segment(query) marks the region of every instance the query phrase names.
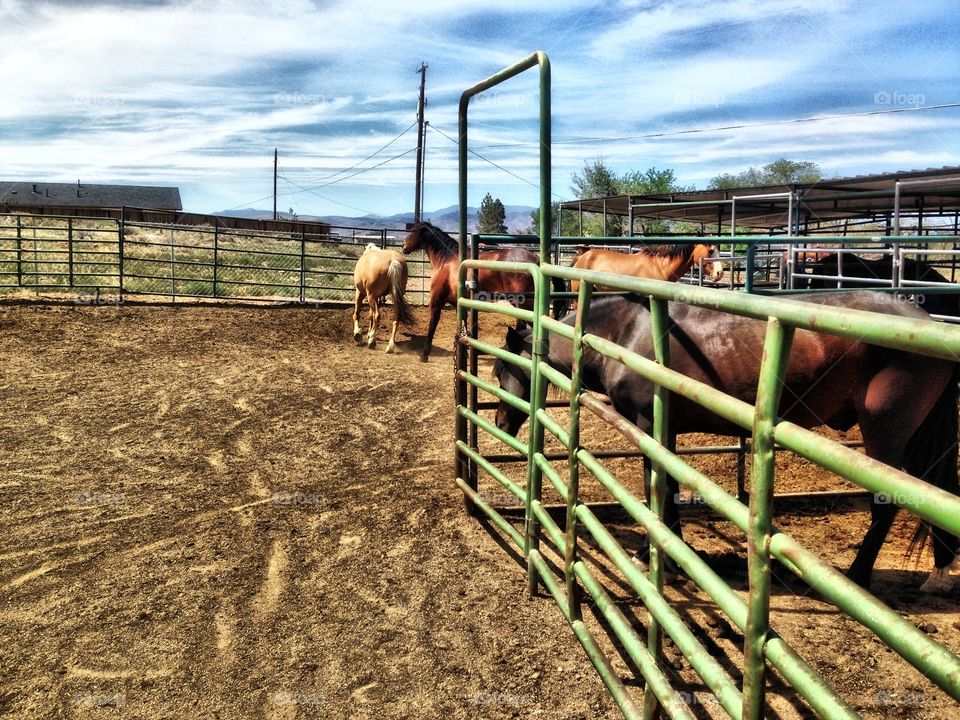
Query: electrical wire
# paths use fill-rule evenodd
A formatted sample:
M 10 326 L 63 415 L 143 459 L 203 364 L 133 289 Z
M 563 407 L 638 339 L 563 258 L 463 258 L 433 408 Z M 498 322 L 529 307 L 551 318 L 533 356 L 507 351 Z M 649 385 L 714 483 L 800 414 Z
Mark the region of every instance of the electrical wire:
M 323 181 L 336 177 L 338 175 L 351 171 L 374 157 L 398 140 L 419 123 L 415 121 L 399 134 L 384 145 L 360 161 L 349 167 L 338 171 L 332 174 L 308 181 L 311 183 L 323 183 Z
M 960 102 L 924 106 L 895 108 L 854 113 L 817 116 L 751 123 L 746 123 L 706 128 L 695 128 L 627 136 L 600 137 L 559 140 L 552 140 L 551 145 L 562 145 L 628 141 L 684 135 L 708 133 L 792 124 L 809 123 L 830 120 L 932 110 L 960 108 Z M 539 144 L 531 142 L 518 142 L 478 146 L 484 149 L 526 146 L 533 146 Z

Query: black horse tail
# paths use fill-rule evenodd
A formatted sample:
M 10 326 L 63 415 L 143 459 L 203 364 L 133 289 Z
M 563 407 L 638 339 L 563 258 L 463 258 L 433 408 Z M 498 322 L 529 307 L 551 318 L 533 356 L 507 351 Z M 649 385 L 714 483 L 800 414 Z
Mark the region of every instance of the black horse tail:
M 404 295 L 405 287 L 405 269 L 403 264 L 396 260 L 391 260 L 387 273 L 392 301 L 397 315 L 398 322 L 405 325 L 409 325 L 413 323 L 414 319 L 412 306 L 406 299 Z
M 958 451 L 958 383 L 960 379 L 960 365 L 955 364 L 947 385 L 940 397 L 907 444 L 903 468 L 910 474 L 954 495 L 960 494 L 957 469 Z M 907 549 L 907 558 L 921 555 L 928 540 L 932 538 L 935 567 L 941 569 L 948 567 L 956 555 L 958 548 L 958 538 L 944 530 L 921 520 Z
M 568 313 L 571 302 L 570 298 L 557 296 L 553 298 L 553 318 L 559 320 Z M 551 277 L 551 282 L 553 293 L 563 293 L 568 292 L 568 284 L 563 278 L 555 277 Z

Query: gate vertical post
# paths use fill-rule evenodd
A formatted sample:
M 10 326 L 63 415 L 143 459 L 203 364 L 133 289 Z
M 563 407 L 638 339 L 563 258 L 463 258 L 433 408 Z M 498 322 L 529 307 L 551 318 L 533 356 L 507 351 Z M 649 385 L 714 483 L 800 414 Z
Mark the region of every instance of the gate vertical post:
M 213 269 L 213 296 L 214 298 L 218 297 L 218 282 L 219 260 L 219 220 L 217 216 L 214 216 L 214 246 Z
M 299 292 L 298 296 L 301 303 L 305 303 L 306 275 L 305 230 L 302 224 L 301 226 L 300 241 L 300 261 L 299 284 Z
M 592 296 L 592 283 L 582 282 L 579 289 L 576 319 L 574 327 L 569 422 L 568 474 L 567 499 L 565 526 L 565 545 L 564 568 L 569 613 L 571 622 L 582 619 L 579 588 L 573 565 L 577 560 L 577 507 L 579 503 L 579 474 L 580 428 L 580 395 L 582 391 L 583 373 L 582 374 L 584 349 L 582 339 L 588 318 L 589 306 Z
M 125 249 L 124 245 L 125 225 L 125 207 L 121 207 L 120 213 L 120 217 L 118 225 L 118 268 L 119 298 L 122 303 L 124 291 L 124 257 Z
M 73 218 L 68 216 L 67 221 L 68 262 L 68 279 L 69 287 L 73 289 L 74 283 L 74 267 Z
M 471 338 L 478 339 L 479 333 L 479 324 L 478 313 L 477 309 L 471 309 L 469 317 L 469 334 Z M 470 486 L 476 489 L 478 482 L 478 470 L 477 463 L 471 459 L 466 466 L 470 478 L 465 478 Z M 478 428 L 475 423 L 469 423 L 469 447 L 479 453 Z M 467 351 L 469 355 L 469 371 L 474 377 L 478 376 L 478 354 L 475 348 L 469 348 Z M 473 413 L 478 413 L 478 388 L 471 384 L 469 390 L 469 408 Z M 471 259 L 475 260 L 479 259 L 479 237 L 476 233 L 471 236 L 470 253 Z
M 783 379 L 793 337 L 793 328 L 785 325 L 777 318 L 770 318 L 767 326 L 753 422 L 753 462 L 749 500 L 748 551 L 748 579 L 749 585 L 748 614 L 744 637 L 743 703 L 741 717 L 745 720 L 760 720 L 764 717 L 766 668 L 764 651 L 769 631 L 769 611 L 771 576 L 770 540 L 772 529 L 772 505 L 775 464 L 774 430 L 783 384 Z
M 665 367 L 669 366 L 670 321 L 667 301 L 660 298 L 650 297 L 651 330 L 656 362 Z M 653 401 L 653 437 L 656 442 L 672 451 L 673 445 L 669 428 L 669 390 L 655 383 Z M 649 498 L 650 508 L 662 521 L 666 501 L 667 477 L 661 463 L 654 462 L 651 468 Z M 663 583 L 663 557 L 652 539 L 649 546 L 649 579 L 658 592 L 662 593 Z M 662 630 L 660 624 L 652 615 L 648 613 L 648 634 L 647 643 L 649 652 L 659 662 L 662 656 Z M 654 694 L 649 692 L 644 694 L 643 720 L 652 720 L 659 716 L 660 706 Z
M 19 288 L 23 285 L 22 248 L 22 217 L 19 215 L 16 216 L 16 246 L 17 268 L 17 284 Z

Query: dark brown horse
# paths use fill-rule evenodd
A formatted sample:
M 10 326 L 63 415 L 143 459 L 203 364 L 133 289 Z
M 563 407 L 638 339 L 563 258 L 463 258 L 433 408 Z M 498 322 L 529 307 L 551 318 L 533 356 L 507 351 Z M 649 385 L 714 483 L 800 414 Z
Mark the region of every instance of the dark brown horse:
M 446 304 L 455 305 L 457 298 L 458 275 L 460 267 L 458 242 L 444 231 L 428 222 L 424 221 L 414 225 L 405 238 L 402 249 L 405 255 L 421 249 L 427 254 L 432 266 L 432 275 L 430 295 L 430 318 L 426 342 L 420 356 L 421 362 L 428 360 L 441 311 Z M 532 310 L 534 287 L 532 277 L 524 273 L 502 272 L 480 270 L 477 275 L 476 298 L 481 292 L 491 299 L 503 299 Z M 479 260 L 532 263 L 539 264 L 539 255 L 522 248 L 508 247 L 479 253 Z M 565 290 L 565 283 L 558 278 L 553 278 L 554 289 L 560 291 Z M 557 302 L 555 306 L 555 314 L 562 314 L 565 302 Z
M 958 495 L 957 454 L 958 415 L 956 364 L 949 361 L 893 350 L 838 336 L 797 330 L 785 376 L 779 416 L 807 428 L 823 425 L 844 431 L 859 422 L 867 455 Z M 755 402 L 766 322 L 696 306 L 670 303 L 670 368 L 749 403 Z M 652 423 L 653 383 L 615 361 L 585 348 L 583 378 L 588 388 L 608 395 L 617 412 L 647 431 Z M 654 357 L 650 316 L 645 300 L 630 295 L 599 298 L 591 306 L 586 331 L 613 341 L 648 358 Z M 868 586 L 873 566 L 898 508 L 873 496 L 872 521 L 847 575 L 862 586 Z M 805 303 L 847 307 L 928 321 L 928 314 L 906 303 L 890 304 L 881 292 L 861 291 L 795 297 Z M 670 435 L 691 432 L 739 434 L 742 429 L 681 396 L 671 395 Z M 950 587 L 949 568 L 957 553 L 957 538 L 936 527 L 932 528 L 935 568 L 922 590 L 942 590 Z M 530 377 L 515 366 L 497 361 L 494 372 L 504 390 L 529 399 Z M 568 374 L 572 363 L 572 345 L 568 339 L 550 334 L 548 362 Z M 515 436 L 527 415 L 501 401 L 496 414 L 497 427 Z M 675 501 L 677 482 L 669 479 L 664 520 L 680 535 L 680 522 Z M 529 328 L 509 330 L 506 345 L 513 353 L 530 354 Z M 563 320 L 573 325 L 573 314 Z
M 797 261 L 802 265 L 794 272 L 794 289 L 822 289 L 841 288 L 860 289 L 889 287 L 893 276 L 893 257 L 885 255 L 878 259 L 867 259 L 851 253 L 838 253 L 820 249 L 812 249 L 797 253 Z M 946 291 L 935 293 L 918 289 L 916 295 L 917 305 L 932 315 L 960 316 L 960 286 L 951 282 L 932 266 L 924 261 L 904 257 L 899 272 L 902 280 L 917 281 L 933 286 L 941 283 Z M 825 277 L 807 277 L 807 275 L 822 276 L 842 276 L 846 279 L 829 279 Z
M 719 259 L 718 246 L 709 244 L 652 244 L 641 246 L 640 250 L 634 253 L 626 253 L 600 248 L 589 249 L 578 255 L 572 265 L 573 267 L 659 280 L 677 281 L 693 266 L 703 260 L 709 261 L 704 264 L 705 275 L 713 282 L 718 282 L 722 279 L 724 271 Z M 571 291 L 577 292 L 580 284 L 574 279 L 571 283 Z M 598 290 L 606 289 L 598 286 Z

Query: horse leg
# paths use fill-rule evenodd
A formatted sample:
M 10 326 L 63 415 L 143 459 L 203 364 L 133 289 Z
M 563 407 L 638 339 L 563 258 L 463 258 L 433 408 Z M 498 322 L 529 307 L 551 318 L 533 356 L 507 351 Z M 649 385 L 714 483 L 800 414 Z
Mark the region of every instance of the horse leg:
M 355 308 L 353 316 L 354 327 L 353 330 L 354 341 L 359 344 L 361 341 L 362 335 L 362 331 L 359 323 L 359 319 L 362 307 L 363 295 L 359 286 L 357 286 L 355 293 Z
M 871 523 L 854 560 L 847 572 L 848 577 L 862 587 L 869 588 L 871 578 L 874 565 L 880 550 L 891 527 L 899 508 L 881 494 L 874 494 L 871 498 Z
M 376 345 L 376 333 L 378 329 L 380 310 L 378 302 L 378 298 L 375 298 L 372 293 L 368 293 L 367 300 L 370 307 L 370 324 L 367 337 L 367 348 L 374 348 Z
M 678 507 L 679 487 L 678 482 L 670 475 L 666 475 L 666 487 L 662 507 L 662 522 L 676 535 L 682 540 L 682 529 Z M 651 497 L 651 487 L 652 463 L 648 457 L 644 455 L 643 460 L 645 494 L 649 505 Z M 661 557 L 663 569 L 672 574 L 679 574 L 679 568 L 671 557 L 663 553 Z
M 399 308 L 395 306 L 393 316 L 391 331 L 388 343 L 385 352 L 390 354 L 393 350 L 395 345 L 395 338 L 397 333 L 399 322 Z
M 908 441 L 921 424 L 925 402 L 925 388 L 917 387 L 896 368 L 891 367 L 880 372 L 870 381 L 859 419 L 866 455 L 895 468 L 903 467 Z M 898 505 L 880 492 L 871 496 L 871 522 L 853 562 L 847 572 L 848 577 L 865 589 L 869 586 L 874 565 L 899 509 Z
M 442 308 L 442 304 L 435 305 L 431 304 L 431 313 L 425 345 L 420 355 L 420 360 L 427 363 L 432 348 L 433 340 L 437 326 L 439 322 Z

